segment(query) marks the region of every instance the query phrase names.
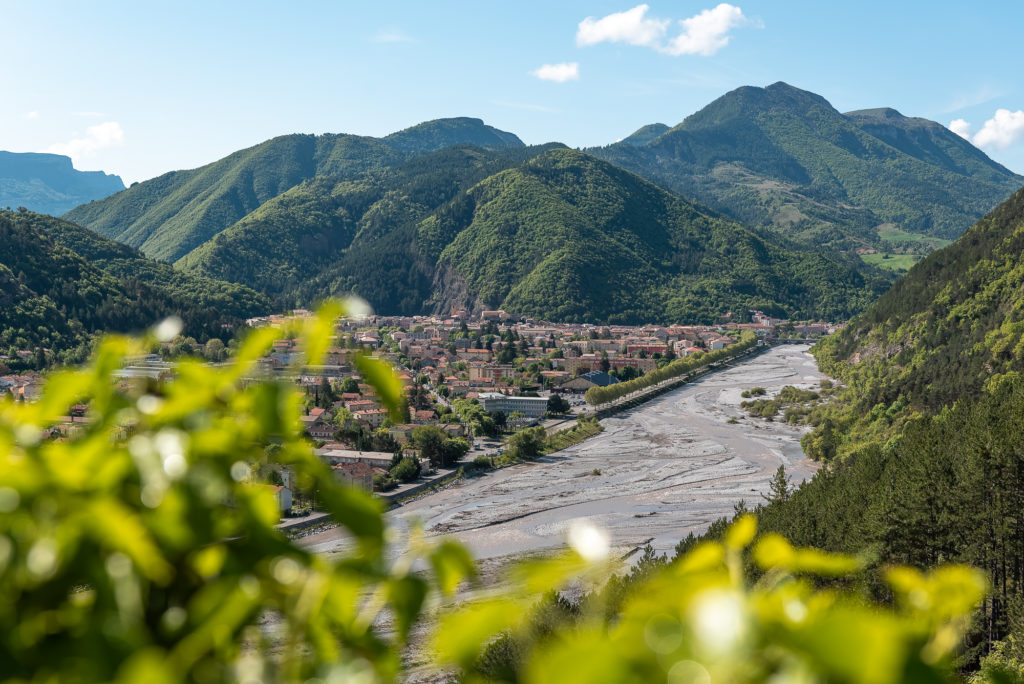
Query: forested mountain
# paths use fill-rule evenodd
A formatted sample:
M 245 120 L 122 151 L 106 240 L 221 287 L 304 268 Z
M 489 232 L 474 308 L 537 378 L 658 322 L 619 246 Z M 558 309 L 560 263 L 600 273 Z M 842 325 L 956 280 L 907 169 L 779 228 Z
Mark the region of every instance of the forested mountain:
M 786 502 L 777 502 L 761 510 L 767 528 L 785 533 L 798 542 L 830 549 L 868 552 L 879 564 L 904 563 L 924 567 L 947 562 L 966 562 L 989 572 L 993 593 L 983 606 L 965 657 L 973 661 L 993 641 L 1014 633 L 1007 655 L 1024 657 L 1024 441 L 1024 225 L 1024 189 L 981 220 L 953 245 L 929 255 L 861 316 L 813 349 L 824 370 L 845 382 L 838 400 L 814 418 L 816 430 L 804 438 L 805 451 L 830 463 Z
M 17 360 L 17 351 L 52 350 L 58 360 L 81 360 L 93 332 L 137 332 L 173 314 L 183 318 L 186 334 L 201 340 L 225 334 L 221 324 L 231 323 L 242 317 L 267 312 L 268 300 L 245 287 L 174 272 L 170 266 L 145 259 L 135 250 L 95 235 L 82 228 L 53 217 L 27 212 L 0 211 L 0 353 Z
M 478 119 L 461 118 L 424 123 L 380 139 L 353 135 L 312 135 L 296 134 L 277 137 L 197 169 L 171 172 L 134 186 L 105 200 L 89 203 L 68 212 L 66 219 L 142 250 L 148 257 L 170 261 L 176 260 L 284 192 L 315 176 L 350 177 L 398 163 L 415 155 L 456 144 L 476 144 L 487 147 L 523 147 L 516 136 L 487 126 Z
M 0 151 L 0 208 L 6 207 L 13 208 L 23 207 L 40 213 L 61 214 L 83 203 L 102 198 L 124 189 L 124 185 L 120 177 L 99 171 L 81 171 L 74 169 L 70 158 L 62 155 L 43 153 L 16 153 Z
M 916 410 L 935 413 L 959 399 L 977 397 L 994 377 L 1024 369 L 1024 262 L 1024 189 L 990 213 L 951 246 L 935 252 L 918 264 L 873 306 L 854 320 L 839 334 L 824 341 L 815 352 L 824 370 L 842 378 L 850 387 L 853 415 L 869 415 L 874 406 L 906 405 L 905 413 Z
M 752 225 L 768 227 L 795 238 L 847 248 L 862 246 L 914 247 L 920 236 L 952 240 L 1024 183 L 1024 179 L 996 163 L 971 144 L 935 122 L 903 116 L 891 109 L 864 110 L 841 115 L 824 98 L 780 82 L 765 88 L 743 87 L 724 95 L 673 128 L 662 132 L 661 123 L 646 127 L 614 145 L 588 151 L 687 197 L 691 197 Z
M 354 180 L 313 179 L 282 195 L 182 259 L 178 265 L 188 271 L 263 288 L 306 302 L 331 294 L 355 291 L 382 313 L 411 313 L 466 304 L 478 309 L 500 307 L 549 320 L 642 321 L 712 320 L 728 312 L 757 308 L 785 315 L 843 317 L 865 306 L 886 283 L 885 277 L 853 260 L 846 261 L 807 250 L 777 246 L 734 223 L 714 216 L 638 177 L 585 154 L 561 148 L 493 151 L 457 146 Z

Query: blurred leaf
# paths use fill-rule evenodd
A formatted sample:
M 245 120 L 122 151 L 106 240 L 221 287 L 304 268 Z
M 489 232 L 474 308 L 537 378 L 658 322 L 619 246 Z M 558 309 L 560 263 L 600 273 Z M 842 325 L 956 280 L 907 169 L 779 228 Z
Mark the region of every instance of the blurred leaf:
M 476 576 L 476 566 L 469 552 L 461 545 L 450 540 L 444 540 L 431 551 L 429 558 L 437 580 L 438 586 L 444 595 L 451 595 L 462 581 Z
M 414 576 L 406 576 L 389 580 L 387 586 L 387 599 L 393 608 L 397 629 L 402 641 L 406 641 L 410 629 L 417 619 L 428 592 L 428 586 L 425 581 Z
M 479 655 L 485 644 L 496 635 L 518 624 L 523 617 L 523 605 L 509 599 L 498 599 L 472 604 L 442 618 L 434 635 L 433 648 L 438 655 L 439 661 L 444 664 L 458 664 L 468 669 Z
M 742 549 L 747 547 L 755 537 L 757 529 L 757 520 L 754 515 L 748 513 L 741 517 L 731 525 L 726 533 L 725 540 L 726 546 L 735 549 Z
M 402 410 L 404 395 L 403 385 L 391 366 L 383 361 L 364 354 L 353 356 L 353 361 L 360 374 L 374 387 L 382 404 L 388 409 L 391 419 L 399 423 L 402 419 Z
M 345 312 L 343 305 L 335 299 L 322 304 L 314 317 L 307 322 L 304 333 L 305 365 L 317 365 L 321 364 L 335 333 L 335 325 L 337 321 Z

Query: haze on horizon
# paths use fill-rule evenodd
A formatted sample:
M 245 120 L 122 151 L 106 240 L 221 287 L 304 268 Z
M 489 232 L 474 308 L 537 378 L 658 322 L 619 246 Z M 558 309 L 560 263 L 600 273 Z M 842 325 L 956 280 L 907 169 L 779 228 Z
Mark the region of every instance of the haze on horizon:
M 119 174 L 129 184 L 175 169 L 196 167 L 272 137 L 295 132 L 383 135 L 428 119 L 473 115 L 530 143 L 557 141 L 580 147 L 609 144 L 647 123 L 676 124 L 723 93 L 743 85 L 763 86 L 780 80 L 824 96 L 840 111 L 887 106 L 946 124 L 1012 170 L 1024 173 L 1024 90 L 1004 47 L 1012 45 L 1024 8 L 989 2 L 966 10 L 963 5 L 937 1 L 923 10 L 873 0 L 852 6 L 759 0 L 641 4 L 601 1 L 496 6 L 462 2 L 436 7 L 414 3 L 345 6 L 325 3 L 205 5 L 194 1 L 159 7 L 118 2 L 95 6 L 64 2 L 22 4 L 0 0 L 9 31 L 0 47 L 0 86 L 7 95 L 0 103 L 0 150 L 47 151 L 71 155 L 77 168 Z

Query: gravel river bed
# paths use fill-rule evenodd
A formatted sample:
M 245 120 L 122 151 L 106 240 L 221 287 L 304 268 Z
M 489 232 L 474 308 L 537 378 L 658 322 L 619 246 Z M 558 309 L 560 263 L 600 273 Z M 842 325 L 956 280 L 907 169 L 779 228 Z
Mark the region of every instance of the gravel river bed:
M 785 385 L 816 389 L 822 377 L 806 345 L 782 345 L 729 368 L 720 370 L 639 406 L 601 421 L 606 431 L 578 445 L 544 458 L 459 482 L 397 508 L 386 515 L 400 539 L 412 520 L 419 520 L 429 536 L 445 534 L 459 538 L 478 559 L 501 558 L 563 546 L 567 529 L 577 519 L 586 519 L 608 531 L 614 548 L 636 548 L 649 540 L 657 552 L 668 552 L 689 532 L 701 532 L 715 519 L 730 514 L 741 499 L 755 505 L 780 464 L 784 464 L 793 484 L 813 475 L 817 465 L 803 455 L 798 441 L 806 429 L 749 417 L 740 407 L 742 390 L 759 386 L 767 389 L 770 397 Z M 337 528 L 303 538 L 302 545 L 328 554 L 345 543 L 343 531 Z

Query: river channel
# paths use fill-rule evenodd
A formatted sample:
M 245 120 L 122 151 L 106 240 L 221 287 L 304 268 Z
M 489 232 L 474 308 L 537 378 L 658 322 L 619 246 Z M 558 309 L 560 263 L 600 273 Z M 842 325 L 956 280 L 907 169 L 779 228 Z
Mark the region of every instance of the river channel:
M 794 484 L 812 476 L 817 465 L 804 457 L 798 442 L 805 429 L 747 416 L 740 407 L 742 390 L 761 386 L 771 395 L 786 385 L 817 389 L 822 377 L 806 345 L 785 345 L 772 348 L 754 358 L 713 373 L 635 408 L 603 420 L 604 432 L 576 446 L 544 458 L 464 480 L 388 512 L 389 523 L 401 534 L 413 520 L 419 520 L 429 535 L 450 534 L 466 544 L 478 559 L 497 558 L 563 546 L 568 527 L 581 518 L 606 529 L 616 549 L 636 547 L 648 542 L 659 552 L 669 552 L 686 533 L 703 531 L 714 519 L 731 514 L 737 501 L 759 502 L 778 466 L 782 463 Z M 327 553 L 344 544 L 340 531 L 329 531 L 302 539 L 304 546 Z

